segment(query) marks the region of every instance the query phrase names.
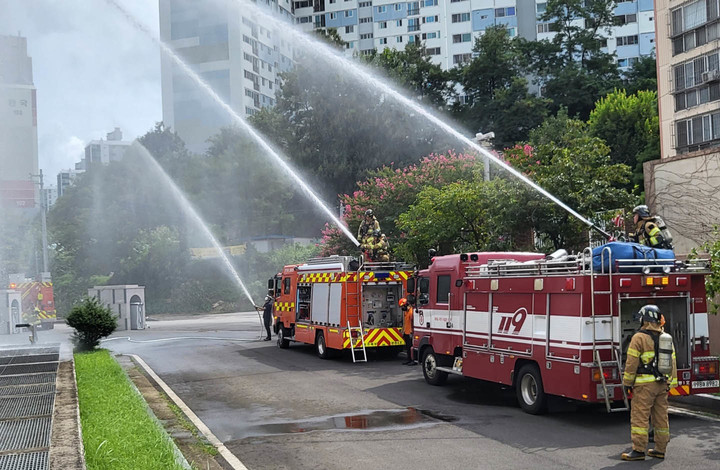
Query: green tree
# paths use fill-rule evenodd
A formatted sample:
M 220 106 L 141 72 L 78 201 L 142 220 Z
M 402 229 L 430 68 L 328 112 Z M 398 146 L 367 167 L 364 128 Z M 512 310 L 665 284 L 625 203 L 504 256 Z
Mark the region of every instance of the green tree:
M 366 209 L 372 209 L 389 241 L 391 250 L 408 235 L 395 225 L 399 215 L 408 209 L 422 190 L 429 187 L 441 187 L 453 182 L 475 180 L 481 175 L 483 164 L 474 155 L 449 153 L 445 155 L 431 155 L 414 164 L 399 168 L 392 166 L 384 166 L 369 173 L 366 179 L 357 183 L 357 189 L 350 194 L 343 195 L 341 199 L 344 209 L 344 219 L 352 233 L 356 234 Z M 358 248 L 348 241 L 337 227 L 326 226 L 321 243 L 323 255 L 340 254 L 358 254 Z
M 633 95 L 627 95 L 624 90 L 616 90 L 597 102 L 595 109 L 591 113 L 588 123 L 590 132 L 595 136 L 604 140 L 610 148 L 610 155 L 612 163 L 620 163 L 628 165 L 633 171 L 632 178 L 625 187 L 639 194 L 643 192 L 643 162 L 660 157 L 659 124 L 657 95 L 656 91 L 641 91 Z
M 536 77 L 542 89 L 543 96 L 552 100 L 554 110 L 565 107 L 571 116 L 578 116 L 582 119 L 586 119 L 598 99 L 620 85 L 620 75 L 611 55 L 601 50 L 605 45 L 602 33 L 613 25 L 613 9 L 615 4 L 614 0 L 548 0 L 545 12 L 541 15 L 540 20 L 551 24 L 551 29 L 557 33 L 551 40 L 535 41 L 519 40 L 519 48 L 523 51 L 526 58 L 525 64 Z
M 365 60 L 372 66 L 380 69 L 400 87 L 410 92 L 410 96 L 415 97 L 420 101 L 440 108 L 444 108 L 451 91 L 449 76 L 440 66 L 432 62 L 424 47 L 417 43 L 410 43 L 402 50 L 386 48 L 381 52 L 366 56 Z
M 639 57 L 638 61 L 626 72 L 623 78 L 624 85 L 627 95 L 633 95 L 640 91 L 657 91 L 657 65 L 655 55 L 652 55 Z
M 516 39 L 511 39 L 505 25 L 489 27 L 483 35 L 477 38 L 473 50 L 473 60 L 454 71 L 458 82 L 462 87 L 466 102 L 457 99 L 453 110 L 460 120 L 471 130 L 484 132 L 493 131 L 495 135 L 494 144 L 500 148 L 512 146 L 515 142 L 527 139 L 529 131 L 540 124 L 547 114 L 548 100 L 534 96 L 528 92 L 526 79 L 522 77 L 521 64 L 521 52 Z
M 415 202 L 407 211 L 399 215 L 398 226 L 406 236 L 399 240 L 396 252 L 403 259 L 415 262 L 422 266 L 428 266 L 427 252 L 432 247 L 442 254 L 470 251 L 509 250 L 528 247 L 522 246 L 523 232 L 529 232 L 530 227 L 526 225 L 517 213 L 523 205 L 525 193 L 516 183 L 504 178 L 495 178 L 490 181 L 464 181 L 453 183 L 439 188 L 428 186 L 419 193 Z
M 720 309 L 720 226 L 715 224 L 711 238 L 698 249 L 692 249 L 690 259 L 700 257 L 700 253 L 707 254 L 710 260 L 710 273 L 705 280 L 705 284 L 708 302 L 710 308 L 709 312 L 716 315 Z
M 588 218 L 599 212 L 630 206 L 634 200 L 633 195 L 623 188 L 630 175 L 630 168 L 623 164 L 612 164 L 609 156 L 610 150 L 601 139 L 591 135 L 584 122 L 561 116 L 547 122 L 532 132 L 529 145 L 508 150 L 504 155 L 507 161 L 569 207 Z M 523 216 L 543 242 L 541 249 L 557 249 L 582 250 L 587 244 L 587 226 L 573 216 L 567 211 L 539 194 L 530 192 L 523 209 Z

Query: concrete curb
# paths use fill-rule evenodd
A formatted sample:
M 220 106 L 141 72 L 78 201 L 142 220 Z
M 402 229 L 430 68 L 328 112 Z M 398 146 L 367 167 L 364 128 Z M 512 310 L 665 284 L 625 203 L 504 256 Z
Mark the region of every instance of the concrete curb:
M 53 469 L 76 470 L 86 470 L 79 409 L 74 360 L 59 362 L 56 383 L 56 391 L 53 414 L 49 452 L 49 468 Z

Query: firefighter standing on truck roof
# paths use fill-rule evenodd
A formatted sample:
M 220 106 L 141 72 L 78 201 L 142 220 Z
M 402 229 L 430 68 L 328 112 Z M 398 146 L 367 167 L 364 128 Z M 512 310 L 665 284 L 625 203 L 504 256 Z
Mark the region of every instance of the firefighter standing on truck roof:
M 405 342 L 405 348 L 407 359 L 402 365 L 418 365 L 417 361 L 413 360 L 412 353 L 413 316 L 415 311 L 406 298 L 401 298 L 398 302 L 398 304 L 401 308 L 404 314 L 403 323 L 403 338 Z
M 655 248 L 661 248 L 672 249 L 671 241 L 666 240 L 655 217 L 651 216 L 648 206 L 644 205 L 638 205 L 633 210 L 633 222 L 635 225 L 635 232 L 629 234 L 630 241 L 643 244 Z
M 359 227 L 358 231 L 358 235 L 357 239 L 361 242 L 372 235 L 374 230 L 380 230 L 380 225 L 373 213 L 372 209 L 368 209 L 365 213 L 364 217 Z
M 389 245 L 385 236 L 379 229 L 375 229 L 373 233 L 372 246 L 371 244 L 372 252 L 372 257 L 373 261 L 384 262 L 389 262 Z
M 634 334 L 628 349 L 623 381 L 623 385 L 628 392 L 632 391 L 631 428 L 632 450 L 621 455 L 622 460 L 644 460 L 648 439 L 648 424 L 651 416 L 654 429 L 655 448 L 648 450 L 647 455 L 664 460 L 667 445 L 669 440 L 668 397 L 669 388 L 677 386 L 677 374 L 674 348 L 671 336 L 662 331 L 663 318 L 657 305 L 644 305 L 637 314 L 642 325 L 640 330 Z

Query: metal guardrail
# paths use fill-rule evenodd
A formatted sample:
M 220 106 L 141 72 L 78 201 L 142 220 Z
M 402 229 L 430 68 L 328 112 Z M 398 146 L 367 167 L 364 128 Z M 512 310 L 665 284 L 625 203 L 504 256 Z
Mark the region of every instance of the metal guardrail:
M 30 328 L 31 333 L 32 333 L 29 339 L 31 343 L 32 344 L 36 344 L 38 340 L 37 334 L 37 330 L 36 325 L 27 323 L 23 323 L 19 324 L 16 324 L 15 327 L 18 328 Z

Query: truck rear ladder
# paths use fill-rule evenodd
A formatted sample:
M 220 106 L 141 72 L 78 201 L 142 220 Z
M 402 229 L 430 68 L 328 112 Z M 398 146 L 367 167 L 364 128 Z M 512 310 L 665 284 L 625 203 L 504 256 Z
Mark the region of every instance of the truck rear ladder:
M 347 332 L 350 342 L 351 355 L 354 363 L 359 362 L 367 362 L 367 354 L 364 337 L 364 331 L 362 323 L 362 313 L 359 288 L 359 283 L 347 283 L 347 288 L 345 308 L 347 323 Z M 353 336 L 353 332 L 360 336 L 361 347 L 355 348 L 356 339 Z

